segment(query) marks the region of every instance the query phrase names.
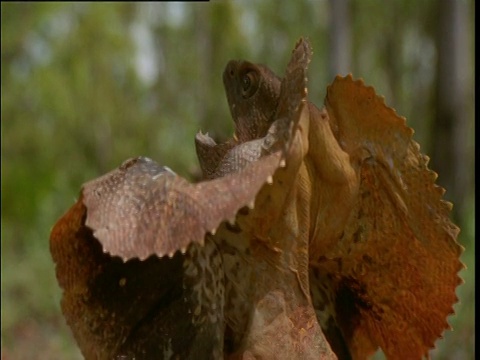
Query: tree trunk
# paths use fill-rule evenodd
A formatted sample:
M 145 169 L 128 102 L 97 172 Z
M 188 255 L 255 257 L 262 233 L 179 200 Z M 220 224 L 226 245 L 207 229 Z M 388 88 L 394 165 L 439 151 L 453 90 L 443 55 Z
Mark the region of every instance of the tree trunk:
M 329 45 L 330 49 L 329 54 L 329 78 L 332 79 L 338 74 L 345 75 L 352 72 L 351 65 L 351 38 L 350 5 L 349 0 L 329 0 L 330 10 L 330 18 Z
M 454 202 L 454 216 L 457 221 L 464 218 L 465 210 L 465 203 L 467 196 L 471 194 L 471 178 L 473 174 L 473 168 L 469 148 L 469 124 L 468 97 L 473 95 L 469 90 L 469 44 L 470 32 L 468 28 L 468 2 L 455 0 L 444 0 L 438 2 L 438 17 L 437 42 L 438 55 L 437 68 L 437 82 L 435 98 L 435 105 L 436 117 L 432 127 L 432 159 L 431 168 L 439 173 L 438 183 L 448 190 L 444 198 Z

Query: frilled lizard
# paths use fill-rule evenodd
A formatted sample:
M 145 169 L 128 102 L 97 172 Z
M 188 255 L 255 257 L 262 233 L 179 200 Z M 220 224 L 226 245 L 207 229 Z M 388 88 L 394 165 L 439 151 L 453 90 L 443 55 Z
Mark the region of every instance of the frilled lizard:
M 453 312 L 461 264 L 459 257 L 462 249 L 455 240 L 459 229 L 448 220 L 451 205 L 440 200 L 445 191 L 434 184 L 436 174 L 427 169 L 428 158 L 420 153 L 418 145 L 412 140 L 413 131 L 364 82 L 338 76 L 329 87 L 322 111 L 307 101 L 306 71 L 311 55 L 310 43 L 302 39 L 296 45 L 283 79 L 264 66 L 245 62 L 230 61 L 223 74 L 229 106 L 235 123 L 235 137 L 220 145 L 206 135 L 197 134 L 196 148 L 205 181 L 193 185 L 147 158 L 128 159 L 120 168 L 84 185 L 77 203 L 54 225 L 50 241 L 51 253 L 57 265 L 57 278 L 64 291 L 61 308 L 86 359 L 230 358 L 245 359 L 365 359 L 380 347 L 390 359 L 422 358 L 447 327 L 446 317 Z

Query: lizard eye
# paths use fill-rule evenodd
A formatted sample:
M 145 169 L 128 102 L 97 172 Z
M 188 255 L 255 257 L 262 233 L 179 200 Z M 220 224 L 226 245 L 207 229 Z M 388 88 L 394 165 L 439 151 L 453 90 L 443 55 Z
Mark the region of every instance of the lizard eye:
M 249 74 L 245 74 L 242 79 L 243 91 L 246 92 L 250 88 L 251 84 L 251 82 Z
M 242 75 L 240 79 L 241 81 L 241 87 L 242 97 L 246 99 L 254 95 L 258 88 L 259 79 L 258 78 L 258 74 L 254 71 L 248 71 Z

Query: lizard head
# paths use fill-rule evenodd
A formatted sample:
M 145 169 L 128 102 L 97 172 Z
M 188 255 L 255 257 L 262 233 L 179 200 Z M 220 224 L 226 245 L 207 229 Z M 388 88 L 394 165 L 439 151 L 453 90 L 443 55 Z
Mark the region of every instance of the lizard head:
M 223 81 L 231 114 L 235 123 L 235 135 L 240 143 L 259 138 L 264 137 L 273 121 L 280 93 L 281 79 L 265 66 L 257 64 L 253 64 L 247 61 L 236 61 L 232 60 L 227 65 L 223 74 Z

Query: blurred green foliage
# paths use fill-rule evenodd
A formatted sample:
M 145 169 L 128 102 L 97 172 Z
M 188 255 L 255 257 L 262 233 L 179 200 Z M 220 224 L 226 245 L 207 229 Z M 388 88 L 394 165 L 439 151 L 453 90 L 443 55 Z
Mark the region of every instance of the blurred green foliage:
M 332 80 L 327 73 L 329 9 L 327 1 L 279 2 L 272 0 L 258 2 L 250 1 L 241 2 L 181 3 L 1 3 L 1 57 L 2 245 L 2 359 L 72 359 L 81 357 L 61 314 L 59 302 L 61 297 L 48 247 L 49 232 L 57 219 L 73 204 L 82 183 L 115 168 L 125 159 L 140 155 L 148 156 L 188 177 L 198 173 L 193 141 L 194 134 L 201 129 L 222 140 L 231 134 L 232 126 L 221 82 L 223 67 L 230 58 L 243 58 L 267 64 L 278 73 L 282 72 L 295 42 L 301 36 L 310 37 L 314 48 L 314 58 L 310 68 L 309 97 L 316 105 L 321 105 L 327 84 Z M 389 7 L 376 0 L 352 1 L 353 73 L 378 89 L 417 131 L 416 137 L 427 153 L 434 115 L 429 98 L 435 83 L 434 63 L 436 54 L 432 34 L 436 19 L 430 14 L 435 1 L 393 1 Z M 457 316 L 451 318 L 455 331 L 446 333 L 445 338 L 432 353 L 436 359 L 469 359 L 474 357 L 474 272 L 474 207 L 472 199 L 466 218 L 462 219 L 461 241 L 467 249 L 463 258 L 469 269 L 461 273 L 466 282 L 458 291 L 461 302 L 456 306 Z M 473 91 L 468 110 L 473 114 Z M 473 136 L 465 141 L 473 148 Z

